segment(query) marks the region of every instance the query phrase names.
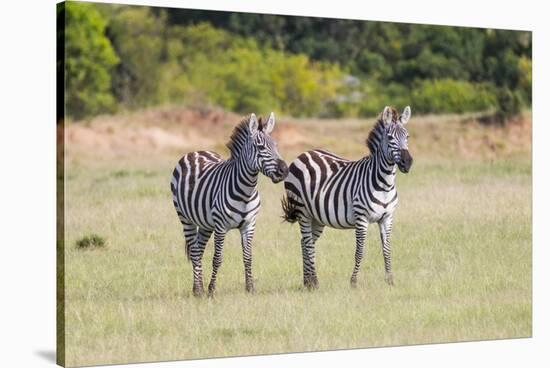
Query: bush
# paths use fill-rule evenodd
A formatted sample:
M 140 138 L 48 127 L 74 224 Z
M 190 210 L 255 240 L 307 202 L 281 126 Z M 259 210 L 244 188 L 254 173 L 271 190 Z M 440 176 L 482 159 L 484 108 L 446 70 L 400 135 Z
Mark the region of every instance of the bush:
M 319 114 L 325 104 L 336 98 L 343 74 L 337 65 L 326 63 L 311 62 L 306 55 L 289 55 L 282 52 L 270 51 L 265 61 L 270 67 L 270 91 L 273 95 L 278 106 L 281 111 L 296 116 L 313 116 Z
M 496 117 L 500 122 L 504 122 L 517 115 L 521 112 L 521 107 L 523 104 L 519 92 L 510 90 L 509 88 L 502 88 L 497 95 L 497 101 L 498 107 L 496 113 Z
M 297 116 L 309 116 L 318 114 L 325 104 L 336 96 L 343 74 L 336 64 L 313 62 L 304 54 L 289 54 L 260 46 L 251 39 L 235 37 L 224 31 L 216 29 L 207 24 L 198 24 L 181 29 L 179 35 L 181 41 L 180 68 L 180 78 L 167 83 L 164 88 L 170 91 L 181 91 L 179 98 L 189 105 L 217 105 L 227 109 L 241 113 L 249 113 L 253 111 L 277 111 Z M 172 45 L 173 49 L 177 49 L 177 45 Z M 179 88 L 173 85 L 179 82 Z
M 154 15 L 149 7 L 102 7 L 109 18 L 108 33 L 120 61 L 113 73 L 113 90 L 120 104 L 125 107 L 132 108 L 144 107 L 160 103 L 159 91 L 163 86 L 159 83 L 161 72 L 163 68 L 162 61 L 165 46 L 164 41 L 164 31 L 165 27 L 163 19 Z
M 448 27 L 343 21 L 314 20 L 307 18 L 236 14 L 226 17 L 216 13 L 105 4 L 68 3 L 59 7 L 58 17 L 66 19 L 66 30 L 58 29 L 58 43 L 66 46 L 65 74 L 67 114 L 77 119 L 112 111 L 118 107 L 134 109 L 163 104 L 182 104 L 201 109 L 215 105 L 241 113 L 276 111 L 290 115 L 332 117 L 377 115 L 385 105 L 403 106 L 410 105 L 419 113 L 456 113 L 495 110 L 504 120 L 531 102 L 531 33 L 525 32 L 467 29 Z
M 523 56 L 518 60 L 519 78 L 519 84 L 520 90 L 524 93 L 526 104 L 529 104 L 532 99 L 532 62 L 530 58 Z
M 408 88 L 402 85 L 394 83 L 378 83 L 375 81 L 366 81 L 363 90 L 363 99 L 359 113 L 361 116 L 370 117 L 378 115 L 382 111 L 384 107 L 389 105 L 397 107 L 403 107 L 407 105 L 411 105 Z
M 115 101 L 111 91 L 111 71 L 119 60 L 109 40 L 105 35 L 106 20 L 91 4 L 68 2 L 58 7 L 58 17 L 65 17 L 66 25 L 64 39 L 59 38 L 64 33 L 58 33 L 58 45 L 65 44 L 65 103 L 67 115 L 77 119 L 87 116 L 105 112 L 114 111 Z
M 449 79 L 443 79 L 439 80 L 427 80 L 417 83 L 413 88 L 411 95 L 411 105 L 415 106 L 415 111 L 423 113 L 458 113 L 484 111 L 496 107 L 497 103 L 495 94 L 489 86 L 482 84 L 476 84 L 465 81 L 461 81 Z
M 105 246 L 106 244 L 106 240 L 102 237 L 96 234 L 92 234 L 90 235 L 84 236 L 84 237 L 76 241 L 76 247 L 79 249 L 88 249 L 101 248 Z

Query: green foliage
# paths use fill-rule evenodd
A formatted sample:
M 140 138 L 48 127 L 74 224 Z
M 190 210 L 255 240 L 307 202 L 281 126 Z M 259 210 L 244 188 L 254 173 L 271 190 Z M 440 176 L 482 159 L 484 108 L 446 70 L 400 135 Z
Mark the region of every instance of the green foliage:
M 343 74 L 337 65 L 326 63 L 313 63 L 304 55 L 289 55 L 279 52 L 271 51 L 266 58 L 266 64 L 271 65 L 270 72 L 271 92 L 278 103 L 278 109 L 296 116 L 310 116 L 318 114 L 323 108 L 324 104 L 336 98 Z
M 443 79 L 439 80 L 426 80 L 419 83 L 414 88 L 411 95 L 411 104 L 415 107 L 415 111 L 423 113 L 433 113 L 452 112 L 459 113 L 481 111 L 488 110 L 496 106 L 496 96 L 486 85 L 480 84 L 475 84 L 465 81 L 459 81 L 451 79 Z
M 516 91 L 511 90 L 507 87 L 503 87 L 497 94 L 497 99 L 498 109 L 496 115 L 497 119 L 501 121 L 505 121 L 519 114 L 521 111 L 522 102 L 520 94 Z
M 290 54 L 275 50 L 262 48 L 254 40 L 247 38 L 235 37 L 206 23 L 201 23 L 177 30 L 169 41 L 168 53 L 169 65 L 168 72 L 181 77 L 171 80 L 166 77 L 163 89 L 174 92 L 164 96 L 166 101 L 183 102 L 191 106 L 219 105 L 230 110 L 245 113 L 256 111 L 271 111 L 276 110 L 297 116 L 314 115 L 319 112 L 324 102 L 336 97 L 337 90 L 343 74 L 336 64 L 311 62 L 307 56 Z
M 181 64 L 181 71 L 186 77 L 186 82 L 183 88 L 183 101 L 193 106 L 219 105 L 231 110 L 243 112 L 266 110 L 274 103 L 274 99 L 270 96 L 269 85 L 268 66 L 263 62 L 264 54 L 252 40 L 245 46 L 246 40 L 237 39 L 233 40 L 227 32 L 213 28 L 207 23 L 187 27 L 180 32 L 181 46 L 183 50 L 180 56 Z
M 377 116 L 381 111 L 381 107 L 388 105 L 401 106 L 411 105 L 410 101 L 407 97 L 410 93 L 407 87 L 401 84 L 389 82 L 390 83 L 380 83 L 373 80 L 371 80 L 366 82 L 362 89 L 362 98 L 360 102 L 360 106 L 359 115 L 364 116 Z
M 118 100 L 123 106 L 131 108 L 141 107 L 159 103 L 158 92 L 161 87 L 159 80 L 161 72 L 161 65 L 164 49 L 164 32 L 165 28 L 162 18 L 157 17 L 152 14 L 150 8 L 144 7 L 119 7 L 111 8 L 107 6 L 104 12 L 108 14 L 109 21 L 108 34 L 121 61 L 113 74 L 113 90 Z
M 460 65 L 460 60 L 449 58 L 439 53 L 435 53 L 427 48 L 425 48 L 415 59 L 406 59 L 397 63 L 395 68 L 396 72 L 396 79 L 403 80 L 411 82 L 417 79 L 441 78 L 466 79 L 468 73 L 462 69 Z
M 101 248 L 105 246 L 106 244 L 106 240 L 102 237 L 96 234 L 92 234 L 83 237 L 77 240 L 75 244 L 78 249 L 86 249 Z
M 412 105 L 416 113 L 447 113 L 451 112 L 458 113 L 493 110 L 498 107 L 497 98 L 493 88 L 489 84 L 481 83 L 473 83 L 449 79 L 438 79 L 436 80 L 420 80 L 410 87 L 400 84 L 391 82 L 387 83 L 381 83 L 375 80 L 364 81 L 357 91 L 361 98 L 349 99 L 343 99 L 331 104 L 332 116 L 348 116 L 352 115 L 367 116 L 374 116 L 380 113 L 380 107 L 388 105 L 401 106 Z M 348 90 L 348 95 L 352 94 Z
M 109 40 L 105 35 L 105 20 L 92 4 L 68 2 L 58 8 L 58 17 L 64 17 L 66 23 L 64 40 L 57 41 L 65 44 L 65 99 L 66 113 L 75 118 L 111 111 L 114 107 L 114 100 L 111 91 L 111 79 L 110 72 L 119 60 Z
M 384 105 L 412 105 L 417 112 L 440 113 L 493 110 L 506 119 L 531 104 L 532 95 L 531 54 L 531 33 L 527 32 L 315 18 L 158 8 L 99 4 L 69 3 L 67 7 L 67 84 L 66 103 L 70 115 L 77 118 L 112 111 L 116 107 L 130 109 L 168 103 L 202 108 L 215 105 L 241 113 L 273 111 L 299 116 L 361 116 L 378 114 Z
M 531 59 L 525 56 L 521 56 L 518 61 L 519 77 L 518 85 L 520 86 L 519 90 L 524 93 L 525 100 L 530 101 L 532 100 L 532 63 Z

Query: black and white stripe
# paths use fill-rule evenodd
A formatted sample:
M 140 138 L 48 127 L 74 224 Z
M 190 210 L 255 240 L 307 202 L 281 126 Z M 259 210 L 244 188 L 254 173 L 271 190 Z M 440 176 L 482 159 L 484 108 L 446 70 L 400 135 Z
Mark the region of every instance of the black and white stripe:
M 213 232 L 215 246 L 212 276 L 209 286 L 209 296 L 215 291 L 217 273 L 222 262 L 222 254 L 224 238 L 228 230 L 235 228 L 240 229 L 245 271 L 246 291 L 253 291 L 251 243 L 255 229 L 256 217 L 260 209 L 260 199 L 257 189 L 258 176 L 260 172 L 271 178 L 274 183 L 280 182 L 286 177 L 288 170 L 286 163 L 280 158 L 275 142 L 270 134 L 275 124 L 273 112 L 265 124 L 253 114 L 248 118 L 243 120 L 235 129 L 228 144 L 231 155 L 228 160 L 224 160 L 216 153 L 209 151 L 190 152 L 182 157 L 173 171 L 171 187 L 175 209 L 182 224 L 186 245 L 186 254 L 192 263 L 194 280 L 193 287 L 194 296 L 203 294 L 202 270 L 202 257 L 206 245 Z
M 314 150 L 303 153 L 289 165 L 289 173 L 285 181 L 285 188 L 287 197 L 283 199 L 284 218 L 290 222 L 299 222 L 300 226 L 303 263 L 304 285 L 309 288 L 316 288 L 318 284 L 315 266 L 315 243 L 323 231 L 325 226 L 341 229 L 355 228 L 356 236 L 355 263 L 351 277 L 351 285 L 356 286 L 357 276 L 364 253 L 364 245 L 369 223 L 378 223 L 379 227 L 385 266 L 385 279 L 389 284 L 393 284 L 390 238 L 392 228 L 393 214 L 398 202 L 395 184 L 396 166 L 404 173 L 408 172 L 412 164 L 412 158 L 408 150 L 408 134 L 404 126 L 410 119 L 411 111 L 408 105 L 401 116 L 391 107 L 386 107 L 367 138 L 367 145 L 371 154 L 357 161 L 351 161 L 324 150 Z

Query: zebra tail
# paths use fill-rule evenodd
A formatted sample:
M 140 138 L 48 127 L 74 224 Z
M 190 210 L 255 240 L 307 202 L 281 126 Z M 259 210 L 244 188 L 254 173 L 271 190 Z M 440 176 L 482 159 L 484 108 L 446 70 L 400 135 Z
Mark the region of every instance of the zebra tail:
M 284 220 L 290 223 L 294 223 L 298 221 L 299 219 L 298 214 L 299 216 L 299 211 L 296 205 L 296 202 L 291 199 L 287 195 L 282 197 L 281 204 L 284 213 L 282 217 Z

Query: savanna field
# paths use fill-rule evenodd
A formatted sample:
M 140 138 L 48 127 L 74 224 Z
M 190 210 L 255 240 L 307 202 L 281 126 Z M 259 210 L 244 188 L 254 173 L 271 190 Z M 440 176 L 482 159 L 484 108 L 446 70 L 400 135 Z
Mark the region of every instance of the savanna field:
M 302 264 L 298 224 L 282 223 L 280 202 L 284 187 L 262 176 L 259 187 L 262 203 L 253 244 L 253 273 L 257 290 L 253 296 L 244 292 L 244 271 L 239 234 L 235 229 L 227 235 L 215 299 L 192 297 L 192 264 L 186 260 L 181 225 L 173 207 L 169 184 L 174 165 L 185 152 L 207 148 L 229 157 L 225 144 L 240 116 L 218 110 L 197 111 L 175 108 L 161 108 L 103 117 L 68 125 L 65 130 L 65 349 L 67 366 L 84 365 L 387 346 L 522 337 L 531 336 L 532 254 L 531 114 L 525 114 L 505 127 L 480 124 L 470 115 L 419 116 L 414 113 L 408 126 L 409 147 L 415 161 L 409 174 L 398 173 L 399 206 L 395 214 L 392 241 L 395 287 L 384 283 L 384 270 L 377 225 L 370 225 L 365 254 L 356 290 L 348 284 L 354 262 L 355 239 L 353 230 L 326 229 L 315 247 L 320 288 L 312 293 L 302 288 Z M 274 133 L 282 156 L 289 164 L 299 153 L 312 148 L 323 148 L 354 160 L 368 153 L 364 141 L 375 119 L 313 120 L 278 116 Z M 211 238 L 203 261 L 205 284 L 209 281 L 213 250 Z M 104 246 L 77 247 L 78 241 L 95 234 L 105 241 Z

